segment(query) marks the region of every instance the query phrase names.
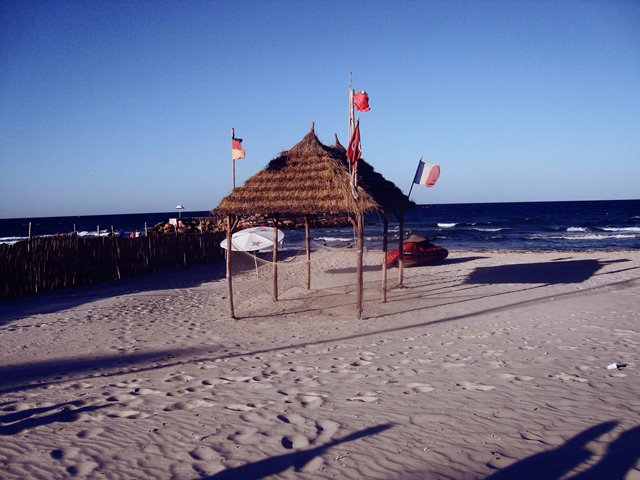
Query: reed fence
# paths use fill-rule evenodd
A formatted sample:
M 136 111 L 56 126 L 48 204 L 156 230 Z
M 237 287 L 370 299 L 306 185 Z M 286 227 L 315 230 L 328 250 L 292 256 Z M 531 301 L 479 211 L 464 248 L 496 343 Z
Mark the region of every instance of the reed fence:
M 134 238 L 116 237 L 97 237 L 85 238 L 72 235 L 37 237 L 10 245 L 0 245 L 0 299 L 20 296 L 43 292 L 65 287 L 90 284 L 128 277 L 156 271 L 212 262 L 224 257 L 219 244 L 225 233 L 199 233 L 195 234 L 152 235 Z

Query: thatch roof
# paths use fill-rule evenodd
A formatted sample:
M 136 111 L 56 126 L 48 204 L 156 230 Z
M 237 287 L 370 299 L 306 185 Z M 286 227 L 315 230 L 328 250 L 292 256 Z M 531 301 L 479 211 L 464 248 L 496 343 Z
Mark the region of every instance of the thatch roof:
M 300 142 L 271 161 L 266 168 L 251 177 L 241 186 L 225 197 L 213 211 L 217 214 L 231 214 L 236 215 L 285 213 L 290 214 L 341 213 L 364 213 L 374 211 L 387 211 L 400 208 L 406 209 L 416 207 L 401 190 L 377 172 L 362 159 L 359 163 L 358 198 L 354 199 L 352 194 L 345 148 L 336 140 L 336 145 L 332 147 L 323 145 L 316 136 L 312 126 L 311 130 Z

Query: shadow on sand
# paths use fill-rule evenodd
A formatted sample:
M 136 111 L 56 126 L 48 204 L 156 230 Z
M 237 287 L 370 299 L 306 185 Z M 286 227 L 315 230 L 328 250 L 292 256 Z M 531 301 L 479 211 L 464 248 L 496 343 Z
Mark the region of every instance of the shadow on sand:
M 291 467 L 298 471 L 304 467 L 307 463 L 330 448 L 343 443 L 353 441 L 368 436 L 378 434 L 392 427 L 390 424 L 383 424 L 362 430 L 341 438 L 333 440 L 321 446 L 306 450 L 297 451 L 292 453 L 269 458 L 237 467 L 228 469 L 206 478 L 209 480 L 256 480 L 281 473 Z
M 629 261 L 625 259 L 605 262 L 590 259 L 584 260 L 572 260 L 562 259 L 557 261 L 534 263 L 505 265 L 486 267 L 477 267 L 468 277 L 465 282 L 471 284 L 552 284 L 580 283 L 586 281 L 607 264 Z
M 14 435 L 28 429 L 59 422 L 69 423 L 79 419 L 81 413 L 94 411 L 109 406 L 109 404 L 82 406 L 83 402 L 79 401 L 72 401 L 58 404 L 46 407 L 34 408 L 20 411 L 0 416 L 0 436 Z M 49 413 L 46 415 L 40 415 L 44 413 Z
M 69 375 L 78 374 L 85 376 L 92 372 L 102 377 L 106 377 L 126 373 L 131 373 L 139 368 L 142 371 L 166 366 L 167 362 L 175 364 L 183 360 L 189 361 L 200 354 L 214 354 L 218 349 L 214 346 L 200 347 L 160 351 L 150 351 L 138 353 L 104 355 L 91 358 L 62 358 L 30 363 L 0 367 L 0 393 L 45 386 L 49 383 L 55 383 L 69 379 L 64 377 Z
M 489 258 L 481 256 L 473 256 L 469 257 L 449 258 L 437 262 L 438 265 L 458 264 L 480 259 Z M 356 273 L 356 267 L 346 267 L 348 268 L 330 269 L 326 270 L 326 273 L 333 274 Z M 382 265 L 366 265 L 362 267 L 364 272 L 376 272 L 382 270 Z M 389 271 L 393 268 L 397 268 L 397 264 L 392 267 L 388 267 Z M 430 265 L 425 265 L 421 267 L 427 267 Z
M 224 260 L 210 264 L 192 266 L 174 270 L 165 270 L 133 277 L 96 284 L 65 288 L 21 298 L 4 300 L 0 302 L 0 326 L 14 321 L 33 315 L 53 313 L 102 299 L 138 293 L 197 287 L 205 283 L 225 278 L 225 267 Z
M 530 480 L 567 478 L 569 480 L 623 480 L 628 472 L 633 468 L 640 455 L 640 426 L 621 433 L 618 438 L 610 443 L 604 456 L 596 464 L 581 472 L 570 477 L 566 477 L 567 473 L 591 458 L 593 454 L 587 446 L 589 442 L 604 434 L 610 432 L 618 423 L 613 421 L 603 423 L 590 428 L 578 434 L 559 447 L 530 456 L 498 471 L 487 478 L 487 480 Z

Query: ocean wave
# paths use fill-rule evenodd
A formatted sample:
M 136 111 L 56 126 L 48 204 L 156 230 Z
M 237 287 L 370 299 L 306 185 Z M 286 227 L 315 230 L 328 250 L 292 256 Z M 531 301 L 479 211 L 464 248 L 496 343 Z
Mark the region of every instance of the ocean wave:
M 604 231 L 613 232 L 629 232 L 640 233 L 640 227 L 601 227 L 600 229 Z
M 23 240 L 25 240 L 29 237 L 1 237 L 0 240 L 0 244 L 6 244 L 11 245 Z
M 76 234 L 80 237 L 96 237 L 96 231 L 80 231 Z M 100 230 L 100 236 L 103 237 L 109 236 L 111 232 L 109 231 L 111 230 Z
M 588 228 L 584 227 L 570 227 L 565 230 L 568 232 L 588 232 L 589 230 Z
M 439 223 L 438 221 L 437 226 L 440 228 L 452 228 L 456 226 L 458 224 L 456 223 Z
M 603 241 L 615 239 L 632 239 L 637 237 L 637 235 L 629 234 L 609 234 L 589 233 L 582 235 L 577 234 L 571 235 L 554 235 L 534 234 L 525 236 L 526 239 L 531 240 L 559 240 L 582 241 L 588 240 Z
M 321 242 L 323 241 L 328 242 L 341 242 L 345 243 L 354 241 L 353 237 L 330 237 L 326 236 L 324 237 L 316 237 L 315 236 L 314 241 Z
M 474 230 L 485 232 L 498 232 L 504 230 L 504 228 L 474 228 Z

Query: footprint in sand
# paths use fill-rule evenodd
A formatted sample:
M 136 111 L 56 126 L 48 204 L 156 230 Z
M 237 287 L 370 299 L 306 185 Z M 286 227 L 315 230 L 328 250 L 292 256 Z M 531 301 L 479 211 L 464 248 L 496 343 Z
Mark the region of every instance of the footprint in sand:
M 252 438 L 258 431 L 258 429 L 253 427 L 245 427 L 240 429 L 234 433 L 228 436 L 227 439 L 237 444 L 245 444 L 254 443 L 254 438 Z
M 316 422 L 316 430 L 318 435 L 314 441 L 314 444 L 320 445 L 325 443 L 333 439 L 333 437 L 337 432 L 340 427 L 340 424 L 331 420 L 327 419 L 321 419 Z
M 191 465 L 192 469 L 197 473 L 199 477 L 206 478 L 212 477 L 219 473 L 225 469 L 224 464 L 220 463 L 222 459 L 218 461 L 208 462 L 198 462 Z M 181 475 L 177 475 L 171 478 L 181 477 L 185 475 L 183 474 Z
M 217 451 L 210 447 L 206 446 L 199 446 L 193 450 L 188 453 L 194 460 L 205 461 L 220 461 L 221 455 Z
M 234 411 L 243 411 L 245 412 L 253 410 L 260 407 L 257 405 L 252 403 L 248 403 L 250 404 L 233 404 L 225 406 L 225 408 Z
M 281 389 L 278 392 L 286 397 L 285 403 L 299 403 L 302 407 L 309 408 L 317 408 L 323 404 L 325 395 L 314 392 L 301 392 L 296 388 L 287 388 Z
M 103 434 L 104 430 L 100 428 L 92 428 L 94 429 L 82 430 L 80 431 L 75 435 L 79 438 L 85 439 L 89 439 L 99 437 Z
M 299 425 L 304 424 L 307 420 L 303 417 L 300 415 L 296 413 L 288 413 L 284 415 L 278 415 L 278 419 L 283 422 L 288 424 Z
M 270 424 L 273 420 L 273 416 L 269 414 L 263 412 L 253 411 L 249 411 L 239 416 L 244 421 L 252 424 L 265 425 Z
M 490 391 L 496 388 L 495 386 L 485 385 L 475 382 L 471 382 L 463 381 L 455 385 L 460 387 L 464 390 L 475 391 Z
M 189 455 L 197 462 L 192 465 L 193 470 L 203 477 L 206 477 L 214 475 L 224 469 L 224 465 L 220 462 L 224 462 L 224 457 L 219 454 L 216 450 L 207 446 L 200 446 L 189 452 Z
M 135 419 L 141 419 L 146 418 L 150 416 L 150 414 L 130 409 L 126 409 L 119 411 L 115 412 L 108 415 L 110 417 L 116 418 Z
M 306 393 L 300 393 L 296 395 L 295 400 L 300 403 L 303 407 L 308 408 L 316 408 L 321 406 L 324 402 L 324 395 L 314 392 L 310 392 Z
M 504 373 L 506 374 L 500 374 L 499 377 L 508 381 L 511 383 L 527 382 L 532 380 L 535 378 L 534 377 L 522 375 L 516 375 L 510 374 Z
M 164 379 L 165 382 L 188 382 L 195 379 L 191 376 L 186 374 L 178 373 L 179 374 L 172 375 Z
M 65 464 L 70 464 L 66 469 L 67 473 L 72 476 L 78 476 L 85 477 L 90 475 L 99 465 L 95 462 L 91 460 L 83 460 L 77 461 L 80 453 L 79 449 L 75 447 L 68 447 L 70 448 L 59 449 L 55 449 L 49 452 L 51 458 Z
M 188 399 L 190 400 L 179 401 L 172 404 L 168 406 L 163 409 L 165 411 L 189 410 L 201 407 L 208 407 L 216 405 L 214 402 L 201 399 Z
M 90 460 L 86 461 L 82 461 L 70 466 L 66 468 L 67 473 L 72 476 L 86 477 L 90 475 L 99 465 L 93 461 Z
M 304 434 L 295 433 L 297 434 L 288 435 L 282 438 L 282 446 L 288 449 L 300 449 L 308 447 L 310 443 L 308 438 Z
M 523 439 L 532 441 L 536 441 L 540 442 L 545 443 L 544 438 L 544 437 L 534 432 L 532 432 L 527 430 L 525 431 L 520 433 L 520 435 Z
M 379 400 L 377 396 L 376 392 L 368 391 L 364 391 L 366 392 L 361 392 L 357 393 L 354 397 L 348 398 L 347 401 L 370 403 L 375 402 Z
M 577 375 L 573 374 L 567 374 L 564 372 L 560 372 L 560 373 L 553 375 L 549 375 L 550 378 L 553 378 L 558 379 L 564 382 L 574 382 L 583 383 L 588 382 L 588 380 Z
M 428 393 L 433 391 L 434 387 L 428 384 L 412 382 L 407 384 L 407 390 L 404 391 L 405 394 L 416 393 Z

